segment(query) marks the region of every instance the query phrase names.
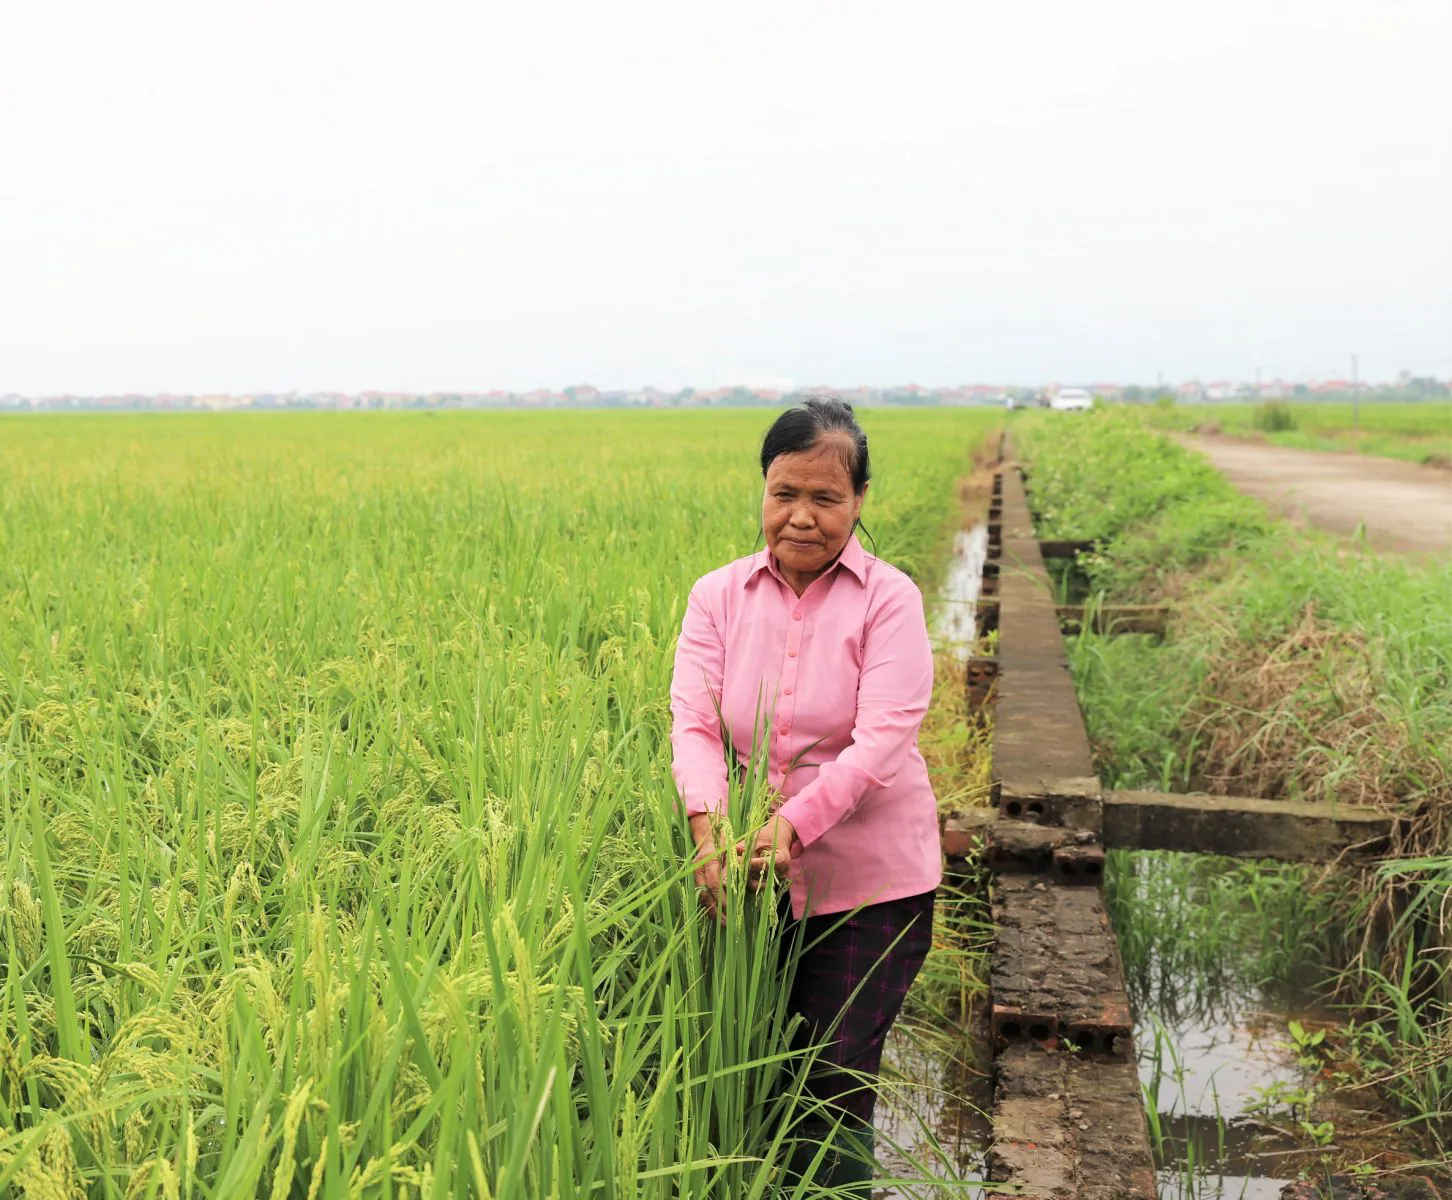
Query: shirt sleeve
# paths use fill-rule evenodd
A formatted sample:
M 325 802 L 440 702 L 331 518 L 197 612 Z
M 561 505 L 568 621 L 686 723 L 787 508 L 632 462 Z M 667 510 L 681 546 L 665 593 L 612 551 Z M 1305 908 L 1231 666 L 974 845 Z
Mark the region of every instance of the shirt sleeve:
M 890 786 L 911 755 L 932 694 L 933 661 L 920 591 L 907 580 L 870 616 L 865 636 L 852 740 L 836 759 L 821 766 L 813 780 L 780 807 L 779 814 L 791 823 L 802 846 L 808 846 L 853 811 L 869 790 Z
M 673 776 L 689 815 L 719 811 L 728 797 L 728 779 L 720 710 L 725 656 L 724 642 L 699 581 L 690 593 L 675 656 L 671 690 Z

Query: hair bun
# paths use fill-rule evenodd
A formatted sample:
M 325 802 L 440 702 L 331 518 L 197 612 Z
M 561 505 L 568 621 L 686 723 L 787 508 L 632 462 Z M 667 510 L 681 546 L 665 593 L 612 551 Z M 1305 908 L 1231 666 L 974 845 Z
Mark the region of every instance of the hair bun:
M 839 397 L 830 393 L 812 393 L 807 395 L 804 403 L 806 407 L 813 408 L 834 410 L 850 416 L 855 414 L 851 404 Z

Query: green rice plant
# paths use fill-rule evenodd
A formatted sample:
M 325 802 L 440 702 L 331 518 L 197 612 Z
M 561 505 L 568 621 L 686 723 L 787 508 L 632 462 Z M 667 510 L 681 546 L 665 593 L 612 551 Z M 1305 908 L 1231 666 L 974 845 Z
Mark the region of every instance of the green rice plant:
M 1151 1038 L 1147 1053 L 1140 1055 L 1141 1083 L 1151 1147 L 1161 1171 L 1173 1169 L 1181 1196 L 1194 1197 L 1206 1191 L 1207 1174 L 1225 1161 L 1225 1123 L 1216 1101 L 1213 1123 L 1216 1134 L 1216 1147 L 1207 1157 L 1201 1142 L 1186 1129 L 1182 1132 L 1176 1131 L 1168 1118 L 1192 1111 L 1185 1089 L 1186 1070 L 1173 1034 L 1159 1018 L 1152 1018 L 1148 1023 Z
M 751 901 L 733 870 L 725 929 L 704 918 L 691 883 L 691 844 L 670 783 L 667 696 L 672 649 L 691 580 L 753 546 L 760 495 L 753 455 L 764 414 L 327 414 L 7 420 L 0 448 L 0 816 L 0 1195 L 114 1197 L 765 1196 L 775 1187 L 785 1134 L 802 1108 L 784 1004 L 782 928 L 771 896 Z M 865 514 L 879 551 L 931 588 L 958 505 L 954 489 L 987 417 L 944 411 L 866 415 L 877 475 Z M 761 814 L 750 780 L 732 798 L 731 823 L 743 833 Z

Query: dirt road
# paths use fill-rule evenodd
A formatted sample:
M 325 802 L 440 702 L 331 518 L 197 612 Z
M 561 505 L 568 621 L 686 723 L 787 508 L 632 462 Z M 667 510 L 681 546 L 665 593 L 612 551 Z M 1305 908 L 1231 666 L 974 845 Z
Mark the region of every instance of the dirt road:
M 1240 490 L 1267 503 L 1271 508 L 1294 521 L 1349 535 L 1364 524 L 1368 542 L 1378 548 L 1417 552 L 1452 551 L 1452 472 L 1405 462 L 1354 455 L 1295 450 L 1219 437 L 1204 436 L 1179 438 L 1184 445 L 1204 453 Z

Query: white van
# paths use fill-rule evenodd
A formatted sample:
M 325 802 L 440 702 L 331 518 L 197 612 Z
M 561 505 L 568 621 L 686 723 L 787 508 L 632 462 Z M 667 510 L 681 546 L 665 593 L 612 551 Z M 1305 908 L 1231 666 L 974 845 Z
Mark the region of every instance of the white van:
M 1093 407 L 1093 397 L 1088 391 L 1082 388 L 1067 387 L 1059 389 L 1052 398 L 1050 402 L 1050 409 L 1062 411 L 1087 411 Z

